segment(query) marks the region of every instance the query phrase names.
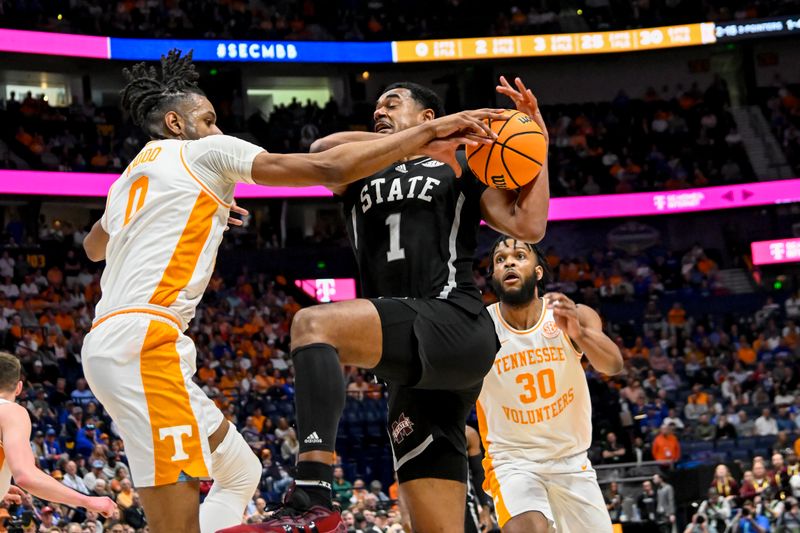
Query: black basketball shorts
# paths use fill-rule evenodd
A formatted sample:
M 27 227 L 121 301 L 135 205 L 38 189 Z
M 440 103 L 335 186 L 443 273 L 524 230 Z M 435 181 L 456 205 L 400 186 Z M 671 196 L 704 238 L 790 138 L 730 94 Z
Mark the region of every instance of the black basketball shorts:
M 381 362 L 372 371 L 389 384 L 388 429 L 398 478 L 401 482 L 422 478 L 439 478 L 467 482 L 467 469 L 465 426 L 467 418 L 480 392 L 483 379 L 490 369 L 499 347 L 494 324 L 486 308 L 476 315 L 446 300 L 438 299 L 381 298 L 371 299 L 380 316 L 383 334 Z

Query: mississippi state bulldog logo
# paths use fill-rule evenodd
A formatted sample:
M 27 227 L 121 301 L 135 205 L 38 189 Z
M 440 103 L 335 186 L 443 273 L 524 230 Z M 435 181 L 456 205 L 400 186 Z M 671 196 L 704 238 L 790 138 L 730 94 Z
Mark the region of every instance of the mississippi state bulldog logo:
M 398 444 L 402 443 L 405 437 L 409 435 L 413 432 L 413 423 L 408 417 L 401 413 L 397 421 L 393 422 L 391 427 L 393 440 Z

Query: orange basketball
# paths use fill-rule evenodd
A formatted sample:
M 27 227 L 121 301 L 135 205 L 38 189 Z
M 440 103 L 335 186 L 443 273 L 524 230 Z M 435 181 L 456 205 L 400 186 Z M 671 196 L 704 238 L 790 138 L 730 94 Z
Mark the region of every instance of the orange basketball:
M 510 190 L 519 188 L 531 182 L 538 176 L 547 154 L 547 147 L 542 130 L 532 118 L 521 112 L 514 110 L 507 110 L 503 113 L 510 118 L 505 121 L 489 121 L 489 125 L 498 136 L 497 140 L 491 145 L 482 144 L 477 147 L 467 146 L 466 151 L 468 165 L 477 178 L 490 187 Z

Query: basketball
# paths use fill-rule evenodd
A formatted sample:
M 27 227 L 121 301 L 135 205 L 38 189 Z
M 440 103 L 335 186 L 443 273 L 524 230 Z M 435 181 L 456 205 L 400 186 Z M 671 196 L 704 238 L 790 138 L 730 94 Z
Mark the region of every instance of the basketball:
M 541 128 L 531 117 L 519 111 L 507 109 L 504 114 L 509 118 L 504 121 L 489 121 L 489 125 L 498 136 L 497 140 L 491 145 L 482 144 L 477 147 L 467 146 L 466 152 L 469 169 L 484 183 L 492 188 L 514 190 L 531 182 L 538 176 L 547 154 L 547 145 Z

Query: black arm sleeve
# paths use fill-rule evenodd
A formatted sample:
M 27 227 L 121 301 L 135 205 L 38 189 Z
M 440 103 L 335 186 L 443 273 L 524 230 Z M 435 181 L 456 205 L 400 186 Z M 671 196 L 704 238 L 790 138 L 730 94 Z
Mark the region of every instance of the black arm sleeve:
M 482 505 L 491 505 L 492 501 L 488 494 L 483 490 L 484 472 L 482 465 L 482 459 L 481 455 L 474 455 L 469 457 L 470 478 L 476 495 Z

